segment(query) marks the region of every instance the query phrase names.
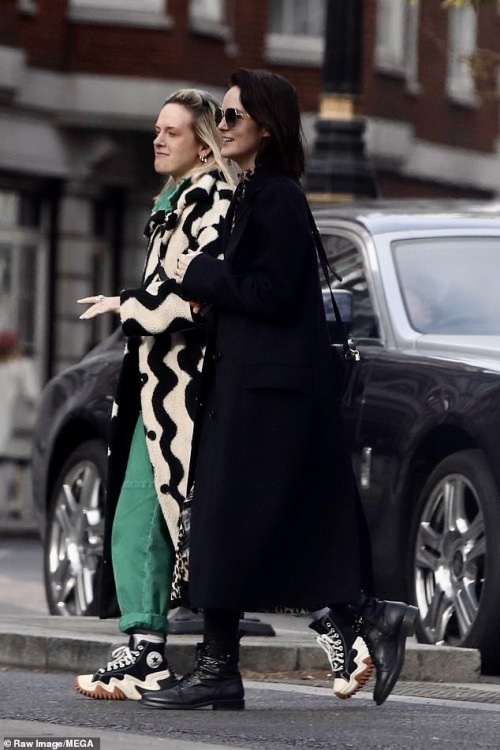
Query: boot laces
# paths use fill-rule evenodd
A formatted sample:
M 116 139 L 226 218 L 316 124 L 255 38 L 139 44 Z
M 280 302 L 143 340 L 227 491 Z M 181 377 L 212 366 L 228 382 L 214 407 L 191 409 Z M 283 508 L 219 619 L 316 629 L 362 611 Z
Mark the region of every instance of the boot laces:
M 356 633 L 358 635 L 362 636 L 363 634 L 363 626 L 364 622 L 362 616 L 358 614 L 355 614 L 354 616 L 352 625 L 353 629 Z
M 130 646 L 120 646 L 112 652 L 112 657 L 114 657 L 111 661 L 107 663 L 106 669 L 98 670 L 102 672 L 107 671 L 114 671 L 134 664 L 140 654 L 140 650 L 133 650 L 128 647 Z
M 331 667 L 334 672 L 342 671 L 345 665 L 345 651 L 342 639 L 339 634 L 334 631 L 329 634 L 324 634 L 318 635 L 316 639 L 318 644 L 323 648 L 329 660 Z

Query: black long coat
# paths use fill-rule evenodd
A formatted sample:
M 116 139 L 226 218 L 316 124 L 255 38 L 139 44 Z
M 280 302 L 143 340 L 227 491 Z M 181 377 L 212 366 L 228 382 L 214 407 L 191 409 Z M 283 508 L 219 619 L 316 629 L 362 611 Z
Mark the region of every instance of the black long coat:
M 202 256 L 191 262 L 182 284 L 185 297 L 213 304 L 214 316 L 204 365 L 200 411 L 195 438 L 197 444 L 190 542 L 190 601 L 192 607 L 236 607 L 245 611 L 287 608 L 313 608 L 356 599 L 362 586 L 357 492 L 343 429 L 319 281 L 316 254 L 308 220 L 305 197 L 297 183 L 285 177 L 256 172 L 252 178 L 227 247 L 224 261 Z

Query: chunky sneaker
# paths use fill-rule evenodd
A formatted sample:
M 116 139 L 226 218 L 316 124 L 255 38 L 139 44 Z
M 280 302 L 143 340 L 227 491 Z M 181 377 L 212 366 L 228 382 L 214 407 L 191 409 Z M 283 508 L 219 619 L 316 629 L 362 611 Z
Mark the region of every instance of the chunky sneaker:
M 330 609 L 320 611 L 309 627 L 319 634 L 316 639 L 317 643 L 326 653 L 334 676 L 333 689 L 335 696 L 341 699 L 347 699 L 353 696 L 369 679 L 373 671 L 373 663 L 366 644 L 362 638 L 358 636 L 350 626 L 344 623 L 340 626 L 333 621 Z
M 76 680 L 76 690 L 82 694 L 95 699 L 116 700 L 140 700 L 145 691 L 155 691 L 172 687 L 177 683 L 177 678 L 165 659 L 163 652 L 164 645 L 159 643 L 136 639 L 132 634 L 128 646 L 120 646 L 112 652 L 112 661 L 108 662 L 107 666 L 98 670 L 94 675 L 79 675 Z

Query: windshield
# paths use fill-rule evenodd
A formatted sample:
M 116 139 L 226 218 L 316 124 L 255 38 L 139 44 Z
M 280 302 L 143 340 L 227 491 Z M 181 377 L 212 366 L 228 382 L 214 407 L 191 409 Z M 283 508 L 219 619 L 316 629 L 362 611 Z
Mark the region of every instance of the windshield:
M 491 335 L 500 335 L 500 237 L 455 237 L 442 239 L 436 238 L 396 241 L 392 246 L 394 260 L 402 295 L 409 321 L 414 329 L 423 333 Z

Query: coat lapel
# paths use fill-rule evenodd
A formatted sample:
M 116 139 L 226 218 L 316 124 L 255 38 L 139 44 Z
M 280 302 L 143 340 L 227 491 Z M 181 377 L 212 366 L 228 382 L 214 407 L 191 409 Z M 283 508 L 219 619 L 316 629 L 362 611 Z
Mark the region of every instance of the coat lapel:
M 236 224 L 233 230 L 229 235 L 227 244 L 224 255 L 225 259 L 228 260 L 233 256 L 248 222 L 250 215 L 251 201 L 245 201 L 243 205 L 241 206 Z M 226 230 L 230 231 L 230 227 L 228 225 Z
M 231 260 L 242 237 L 249 220 L 253 201 L 256 195 L 262 187 L 263 180 L 263 176 L 256 174 L 250 182 L 250 186 L 247 194 L 242 202 L 238 212 L 235 226 L 231 232 L 232 213 L 231 206 L 228 212 L 225 228 L 225 249 L 224 256 L 226 260 Z

